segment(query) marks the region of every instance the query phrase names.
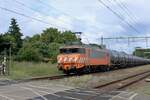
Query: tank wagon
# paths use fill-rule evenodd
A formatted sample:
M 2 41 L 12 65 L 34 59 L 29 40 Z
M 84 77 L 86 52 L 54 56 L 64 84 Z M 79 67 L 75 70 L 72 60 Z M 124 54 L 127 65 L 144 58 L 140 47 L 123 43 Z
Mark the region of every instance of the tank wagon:
M 60 47 L 60 53 L 57 57 L 58 67 L 58 69 L 63 71 L 63 72 L 67 74 L 74 73 L 78 74 L 81 73 L 87 73 L 99 71 L 108 71 L 111 69 L 118 68 L 122 68 L 135 66 L 140 65 L 150 64 L 150 60 L 148 59 L 143 58 L 127 54 L 124 52 L 120 52 L 113 50 L 109 50 L 105 48 L 102 48 L 98 46 L 96 46 L 81 44 L 83 45 L 69 45 L 62 47 Z

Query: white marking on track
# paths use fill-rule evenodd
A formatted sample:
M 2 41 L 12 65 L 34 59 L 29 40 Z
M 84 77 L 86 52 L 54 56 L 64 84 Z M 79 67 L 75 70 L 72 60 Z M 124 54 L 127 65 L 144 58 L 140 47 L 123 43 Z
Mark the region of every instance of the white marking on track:
M 114 96 L 110 99 L 108 100 L 113 100 L 114 99 L 115 100 L 115 98 L 118 98 L 116 97 L 121 98 L 127 100 L 129 99 L 127 98 L 125 98 L 118 95 Z
M 76 98 L 66 96 L 64 96 L 66 95 L 62 96 L 52 93 L 46 92 L 44 91 L 38 90 L 36 91 L 42 92 L 46 94 L 50 94 L 60 98 L 62 97 L 70 99 L 79 100 L 81 100 Z
M 25 87 L 21 87 L 21 88 L 32 91 L 33 93 L 39 96 L 45 100 L 49 100 L 43 96 L 39 93 L 30 88 Z
M 0 93 L 0 97 L 2 97 L 6 99 L 7 100 L 15 100 L 15 99 L 5 96 L 1 94 Z
M 80 93 L 76 91 L 76 92 L 64 91 L 63 92 L 75 94 L 86 95 L 90 95 L 86 93 Z M 92 94 L 91 93 L 91 95 L 92 95 Z
M 132 99 L 138 95 L 138 94 L 139 93 L 134 93 L 130 98 L 129 96 L 129 100 L 134 100 Z
M 44 89 L 48 89 L 53 91 L 55 90 L 45 87 L 37 86 L 29 85 L 31 84 L 27 85 L 27 86 L 35 88 Z
M 113 95 L 101 95 L 101 97 L 113 97 Z
M 63 97 L 59 95 L 53 94 L 55 93 L 50 93 L 42 90 L 38 90 L 36 91 L 42 92 L 46 94 L 49 94 L 53 95 L 57 97 Z M 49 88 L 43 87 L 34 86 L 30 85 L 26 85 L 28 86 L 36 88 L 46 89 L 50 89 Z M 65 96 L 63 96 L 64 98 L 72 99 L 77 100 L 81 100 L 76 98 Z M 63 90 L 63 92 L 64 92 L 64 91 Z
M 110 99 L 108 100 L 112 100 L 118 97 L 123 99 L 128 100 L 128 98 L 121 97 L 120 94 L 122 93 L 117 94 L 116 96 L 114 96 Z
M 38 86 L 34 86 L 30 84 L 27 84 L 27 86 L 35 88 L 43 89 L 47 89 L 48 91 L 48 89 L 52 91 L 52 92 L 56 92 L 57 91 L 51 88 L 45 87 L 43 86 L 48 86 L 50 85 Z M 60 86 L 63 87 L 67 90 L 72 89 L 71 87 Z M 57 86 L 59 86 L 58 84 Z M 66 89 L 67 88 L 69 89 Z

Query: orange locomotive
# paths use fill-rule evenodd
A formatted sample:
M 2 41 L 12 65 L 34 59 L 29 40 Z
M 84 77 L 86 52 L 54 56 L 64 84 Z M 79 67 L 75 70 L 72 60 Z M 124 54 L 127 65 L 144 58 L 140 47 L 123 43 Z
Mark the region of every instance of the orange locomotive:
M 100 65 L 104 67 L 105 66 L 107 66 L 108 67 L 110 63 L 109 57 L 107 52 L 106 51 L 106 50 L 98 48 L 99 47 L 92 48 L 87 45 L 68 45 L 70 46 L 65 46 L 60 48 L 60 53 L 57 58 L 58 62 L 58 67 L 59 69 L 65 71 L 63 72 L 67 74 L 72 73 L 90 72 L 96 70 L 101 67 L 97 67 Z
M 104 48 L 102 48 L 98 46 L 92 45 L 88 45 L 82 44 L 80 45 L 71 45 L 65 46 L 60 48 L 60 53 L 57 57 L 58 65 L 58 69 L 63 71 L 63 72 L 67 74 L 74 73 L 78 74 L 81 73 L 88 73 L 102 70 L 105 71 L 106 71 L 112 68 L 117 68 L 129 66 L 132 66 L 146 64 L 150 63 L 150 60 L 134 56 L 130 55 L 127 54 L 123 52 L 119 52 L 111 50 L 108 50 Z

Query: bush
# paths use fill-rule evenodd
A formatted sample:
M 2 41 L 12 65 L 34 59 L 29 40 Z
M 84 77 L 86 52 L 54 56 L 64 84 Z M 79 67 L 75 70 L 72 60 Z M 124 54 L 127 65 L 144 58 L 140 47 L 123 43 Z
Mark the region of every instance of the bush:
M 51 51 L 50 54 L 50 58 L 53 60 L 50 62 L 54 63 L 58 60 L 56 59 L 58 54 L 59 54 L 59 47 L 62 45 L 58 43 L 51 43 L 47 46 L 49 46 L 49 51 Z
M 32 45 L 28 44 L 27 44 L 23 46 L 23 49 L 22 47 L 18 53 L 17 58 L 17 60 L 22 61 L 37 61 L 35 62 L 40 61 L 42 60 L 42 56 L 37 48 L 32 47 Z
M 69 41 L 70 42 L 77 40 L 76 36 L 70 31 L 61 32 L 54 28 L 49 28 L 45 30 L 43 30 L 43 32 L 39 35 L 35 35 L 31 37 L 27 37 L 24 39 L 23 46 L 19 51 L 17 55 L 17 59 L 15 60 L 20 61 L 42 61 L 55 63 L 56 61 L 57 56 L 59 53 L 59 47 L 63 45 L 65 45 L 63 44 Z

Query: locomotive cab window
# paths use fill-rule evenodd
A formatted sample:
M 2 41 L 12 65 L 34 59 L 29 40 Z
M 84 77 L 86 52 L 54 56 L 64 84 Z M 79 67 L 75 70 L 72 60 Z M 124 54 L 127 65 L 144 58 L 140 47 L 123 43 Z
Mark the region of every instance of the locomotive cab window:
M 66 54 L 77 53 L 81 53 L 81 54 L 85 53 L 85 49 L 83 48 L 62 48 L 61 50 L 60 48 L 60 53 Z

